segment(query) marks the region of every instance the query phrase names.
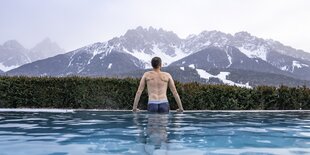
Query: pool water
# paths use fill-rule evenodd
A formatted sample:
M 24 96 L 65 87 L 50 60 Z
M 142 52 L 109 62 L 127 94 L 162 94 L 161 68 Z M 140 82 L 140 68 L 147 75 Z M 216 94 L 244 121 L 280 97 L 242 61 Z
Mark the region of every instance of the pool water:
M 135 113 L 127 112 L 80 111 L 69 113 L 23 112 L 0 112 L 0 155 L 60 155 L 107 154 L 128 154 L 132 155 L 141 154 L 170 154 L 174 155 L 219 154 L 310 154 L 310 112 L 197 112 L 193 112 L 162 114 L 152 114 L 145 112 Z

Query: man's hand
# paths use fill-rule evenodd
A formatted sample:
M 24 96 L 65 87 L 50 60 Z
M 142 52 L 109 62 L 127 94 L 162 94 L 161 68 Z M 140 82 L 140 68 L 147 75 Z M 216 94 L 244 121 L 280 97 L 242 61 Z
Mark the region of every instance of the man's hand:
M 136 112 L 141 111 L 137 108 L 133 108 L 132 111 L 134 112 Z
M 175 111 L 180 112 L 184 112 L 184 109 L 178 109 Z

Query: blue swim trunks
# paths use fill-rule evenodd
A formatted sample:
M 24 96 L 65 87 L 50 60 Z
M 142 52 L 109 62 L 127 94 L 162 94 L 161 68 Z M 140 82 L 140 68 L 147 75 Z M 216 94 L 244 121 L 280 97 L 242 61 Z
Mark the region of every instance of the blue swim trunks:
M 168 113 L 170 108 L 169 107 L 169 102 L 166 100 L 162 100 L 164 101 L 149 101 L 148 104 L 148 108 L 147 108 L 149 112 L 165 113 Z

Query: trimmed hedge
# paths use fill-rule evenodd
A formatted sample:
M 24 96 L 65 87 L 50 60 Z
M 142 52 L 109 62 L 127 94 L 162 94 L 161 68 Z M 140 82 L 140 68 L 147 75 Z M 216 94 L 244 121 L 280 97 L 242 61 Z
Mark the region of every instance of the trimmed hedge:
M 139 79 L 124 78 L 126 79 L 107 78 L 73 77 L 0 77 L 0 108 L 71 108 L 100 109 L 132 109 L 134 97 L 139 83 Z M 268 110 L 287 110 L 310 109 L 310 89 L 305 87 L 292 87 L 282 86 L 278 88 L 267 86 L 260 86 L 252 89 L 223 85 L 210 85 L 195 83 L 182 83 L 176 82 L 176 86 L 182 101 L 185 110 Z M 140 97 L 139 109 L 146 109 L 147 101 L 147 91 L 145 90 Z M 168 100 L 170 101 L 171 109 L 176 109 L 177 105 L 170 91 L 168 91 Z

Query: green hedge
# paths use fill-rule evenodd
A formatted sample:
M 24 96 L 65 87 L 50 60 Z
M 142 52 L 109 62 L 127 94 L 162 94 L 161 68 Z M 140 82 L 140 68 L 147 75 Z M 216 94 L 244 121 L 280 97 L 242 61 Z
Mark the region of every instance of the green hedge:
M 19 108 L 23 107 L 32 108 L 82 108 L 91 109 L 95 108 L 102 109 L 132 109 L 134 97 L 139 83 L 139 79 L 125 78 L 127 79 L 105 78 L 77 77 L 63 77 L 59 78 L 55 77 L 0 77 L 0 108 Z M 221 85 L 209 85 L 194 83 L 182 83 L 176 82 L 177 89 L 181 98 L 185 110 L 266 110 L 284 110 L 289 109 L 293 110 L 304 109 L 310 109 L 310 89 L 305 87 L 290 87 L 282 86 L 278 88 L 266 86 L 261 86 L 250 89 L 233 86 Z M 147 99 L 147 91 L 145 90 L 141 96 L 139 107 L 141 109 L 146 109 Z M 168 98 L 171 104 L 171 109 L 176 109 L 177 106 L 171 93 L 168 90 Z

